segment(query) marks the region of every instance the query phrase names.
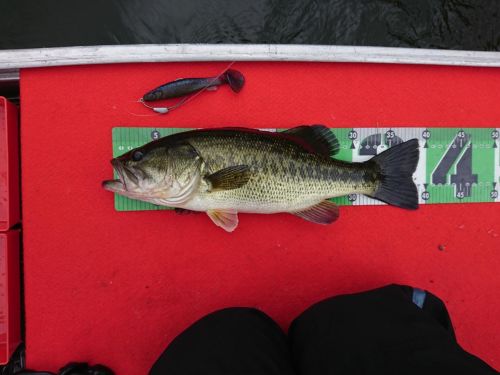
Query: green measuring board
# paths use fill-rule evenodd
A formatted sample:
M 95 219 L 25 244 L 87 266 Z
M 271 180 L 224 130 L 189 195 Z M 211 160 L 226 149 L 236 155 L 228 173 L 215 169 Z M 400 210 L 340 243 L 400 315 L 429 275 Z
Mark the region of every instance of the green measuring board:
M 500 202 L 500 128 L 434 128 L 414 127 L 378 128 L 368 127 L 366 128 L 332 128 L 332 132 L 337 136 L 341 146 L 340 151 L 336 158 L 351 162 L 360 162 L 365 161 L 392 146 L 410 139 L 417 138 L 420 142 L 420 159 L 414 177 L 419 193 L 420 204 L 453 203 Z M 179 132 L 189 130 L 184 128 L 161 128 L 115 127 L 112 134 L 113 158 L 153 140 Z M 169 208 L 131 199 L 115 194 L 115 207 L 117 211 L 162 210 Z M 383 203 L 363 195 L 351 194 L 349 196 L 332 199 L 339 205 L 383 205 Z M 283 129 L 264 129 L 271 131 L 280 131 Z

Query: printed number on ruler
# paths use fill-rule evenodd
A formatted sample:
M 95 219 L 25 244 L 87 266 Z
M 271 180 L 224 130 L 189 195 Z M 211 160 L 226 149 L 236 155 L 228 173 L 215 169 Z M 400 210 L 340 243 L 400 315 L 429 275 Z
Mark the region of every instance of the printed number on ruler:
M 455 195 L 458 199 L 462 199 L 466 197 L 470 197 L 472 192 L 472 185 L 478 183 L 478 175 L 472 172 L 472 153 L 473 151 L 471 139 L 471 135 L 460 129 L 444 155 L 432 174 L 432 184 L 436 185 L 448 183 L 447 176 L 450 175 L 450 183 L 455 186 Z M 451 168 L 456 163 L 455 173 L 453 175 Z

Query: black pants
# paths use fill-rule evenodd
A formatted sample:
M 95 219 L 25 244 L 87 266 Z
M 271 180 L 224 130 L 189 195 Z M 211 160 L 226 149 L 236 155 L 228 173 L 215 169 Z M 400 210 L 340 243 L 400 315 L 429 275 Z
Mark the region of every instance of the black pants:
M 242 375 L 271 374 L 275 375 L 382 374 L 387 375 L 428 374 L 468 374 L 477 375 L 498 373 L 481 360 L 466 352 L 457 344 L 447 311 L 442 301 L 430 293 L 404 286 L 391 285 L 386 287 L 358 294 L 338 296 L 321 302 L 308 309 L 293 322 L 287 336 L 272 319 L 258 310 L 247 308 L 230 308 L 213 313 L 201 319 L 176 338 L 160 357 L 150 371 L 150 375 Z

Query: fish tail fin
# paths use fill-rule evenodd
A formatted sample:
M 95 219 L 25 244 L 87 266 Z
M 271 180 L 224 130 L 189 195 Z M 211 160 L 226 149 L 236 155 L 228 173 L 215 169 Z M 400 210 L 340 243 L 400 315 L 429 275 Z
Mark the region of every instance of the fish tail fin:
M 408 141 L 394 146 L 374 157 L 369 162 L 373 162 L 379 167 L 379 184 L 372 197 L 389 204 L 395 206 L 408 209 L 418 209 L 418 192 L 412 176 L 416 169 L 419 158 L 419 143 L 417 139 L 413 139 Z
M 242 73 L 236 70 L 230 69 L 229 69 L 224 73 L 224 77 L 226 81 L 232 90 L 236 93 L 240 92 L 243 87 L 245 83 L 245 79 Z

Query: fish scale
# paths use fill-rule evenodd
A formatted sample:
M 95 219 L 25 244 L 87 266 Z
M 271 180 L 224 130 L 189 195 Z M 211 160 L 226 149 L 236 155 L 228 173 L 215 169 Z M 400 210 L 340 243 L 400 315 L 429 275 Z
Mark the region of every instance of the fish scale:
M 197 197 L 184 208 L 191 209 L 229 208 L 237 206 L 240 212 L 257 212 L 267 213 L 287 211 L 297 211 L 328 198 L 343 195 L 347 192 L 370 193 L 376 188 L 376 181 L 365 182 L 367 170 L 359 164 L 348 164 L 307 152 L 301 147 L 283 139 L 261 137 L 252 133 L 232 135 L 222 132 L 210 131 L 205 134 L 186 139 L 198 152 L 205 162 L 209 171 L 216 171 L 235 165 L 249 165 L 253 174 L 249 182 L 239 189 L 217 192 L 199 192 Z M 220 155 L 227 155 L 226 159 Z

